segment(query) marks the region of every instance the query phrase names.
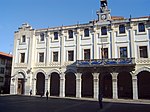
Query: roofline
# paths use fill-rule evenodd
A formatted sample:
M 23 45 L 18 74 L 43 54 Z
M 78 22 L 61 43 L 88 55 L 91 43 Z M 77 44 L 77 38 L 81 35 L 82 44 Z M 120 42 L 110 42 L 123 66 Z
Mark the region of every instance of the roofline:
M 6 57 L 12 58 L 13 56 L 13 55 L 2 52 L 0 52 L 0 55 Z

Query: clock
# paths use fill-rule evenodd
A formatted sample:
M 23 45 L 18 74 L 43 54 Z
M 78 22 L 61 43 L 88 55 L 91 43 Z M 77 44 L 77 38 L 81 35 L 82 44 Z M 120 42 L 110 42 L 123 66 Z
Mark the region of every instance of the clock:
M 101 19 L 103 20 L 107 20 L 105 19 L 107 18 L 105 14 L 103 14 L 102 16 L 101 14 Z

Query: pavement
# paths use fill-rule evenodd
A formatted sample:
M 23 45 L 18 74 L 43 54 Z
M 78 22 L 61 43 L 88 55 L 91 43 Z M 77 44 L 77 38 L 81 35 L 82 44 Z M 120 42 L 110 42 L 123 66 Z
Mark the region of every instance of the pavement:
M 50 96 L 48 100 L 46 100 L 46 97 L 32 96 L 28 96 L 10 95 L 1 95 L 0 98 L 0 112 L 150 112 L 150 100 L 127 100 L 121 99 L 117 100 L 111 99 L 104 99 L 103 102 L 103 109 L 100 109 L 99 106 L 98 102 L 96 99 L 84 98 L 80 99 L 74 98 L 67 98 L 51 97 Z

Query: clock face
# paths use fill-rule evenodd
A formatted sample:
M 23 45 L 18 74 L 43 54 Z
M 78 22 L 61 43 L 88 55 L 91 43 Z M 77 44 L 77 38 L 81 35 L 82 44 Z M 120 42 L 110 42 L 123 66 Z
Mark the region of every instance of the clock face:
M 101 19 L 104 20 L 106 19 L 106 15 L 104 13 L 102 16 L 101 14 Z

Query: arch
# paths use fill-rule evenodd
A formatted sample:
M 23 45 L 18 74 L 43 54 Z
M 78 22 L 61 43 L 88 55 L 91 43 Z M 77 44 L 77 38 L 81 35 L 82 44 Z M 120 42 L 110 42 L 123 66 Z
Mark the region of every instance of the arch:
M 99 92 L 102 93 L 104 98 L 112 98 L 112 75 L 109 73 L 105 72 L 105 73 L 99 75 L 99 85 L 100 89 Z
M 42 72 L 38 72 L 36 76 L 36 80 L 37 78 L 36 83 L 36 94 L 38 95 L 42 95 L 43 96 L 45 92 L 45 74 Z
M 149 71 L 146 69 L 144 69 L 144 70 L 140 72 L 137 74 L 138 84 L 138 98 L 141 99 L 150 99 L 150 88 L 149 90 L 150 86 L 150 71 Z
M 58 69 L 52 69 L 51 72 L 50 70 L 48 74 L 49 76 L 53 73 L 61 74 L 60 70 Z
M 150 72 L 150 68 L 148 67 L 141 67 L 143 68 L 139 68 L 139 69 L 135 71 L 135 75 L 137 75 L 141 72 L 143 71 L 147 71 Z
M 20 70 L 22 69 L 18 70 L 15 74 L 16 79 L 17 77 L 17 94 L 25 94 L 25 84 L 26 78 L 26 74 L 25 70 Z
M 37 77 L 38 72 L 39 73 L 43 73 L 45 76 L 46 77 L 47 76 L 46 72 L 42 69 L 37 69 L 39 70 L 35 71 L 34 76 L 35 80 Z
M 132 99 L 133 97 L 132 82 L 132 75 L 128 72 L 122 72 L 118 74 L 118 86 L 117 84 L 118 88 L 118 98 L 123 98 Z
M 76 71 L 72 69 L 67 69 L 65 73 L 65 74 L 69 73 L 73 73 L 76 74 Z
M 50 79 L 50 95 L 53 96 L 59 96 L 60 90 L 60 76 L 57 72 L 53 72 L 52 74 L 51 72 Z
M 94 87 L 93 84 L 93 77 L 92 73 L 83 73 L 81 77 L 82 78 L 82 82 L 81 91 L 82 89 L 81 93 L 82 97 L 93 97 L 94 90 L 93 87 Z
M 66 78 L 65 83 L 65 96 L 71 97 L 75 97 L 76 95 L 76 77 L 74 73 L 72 72 L 67 72 L 65 76 L 65 80 Z

